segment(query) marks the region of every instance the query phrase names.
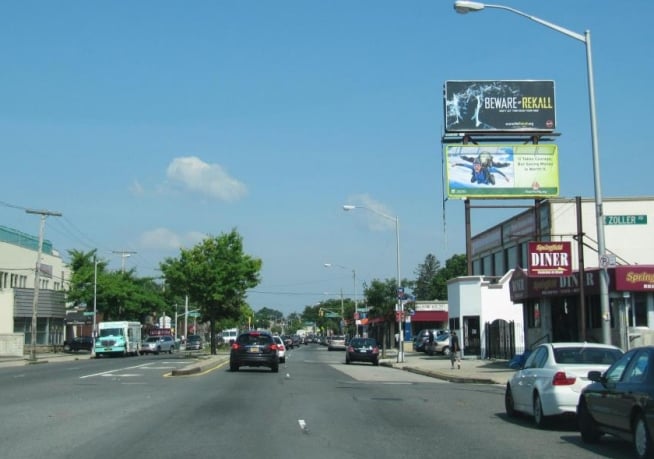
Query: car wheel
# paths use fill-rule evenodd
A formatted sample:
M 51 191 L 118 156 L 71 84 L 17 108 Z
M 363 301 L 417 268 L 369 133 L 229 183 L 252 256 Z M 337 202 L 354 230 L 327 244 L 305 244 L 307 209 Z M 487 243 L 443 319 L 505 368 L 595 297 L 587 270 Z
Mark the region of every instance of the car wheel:
M 171 354 L 172 356 L 173 352 L 173 348 L 171 347 L 169 350 L 169 354 Z
M 374 361 L 372 362 L 374 366 L 378 366 L 379 365 L 379 361 L 378 359 L 374 359 L 376 360 L 372 360 Z
M 649 431 L 644 417 L 642 414 L 638 414 L 633 424 L 633 444 L 636 455 L 639 459 L 651 458 L 654 454 L 654 449 Z
M 449 356 L 450 354 L 450 350 L 449 346 L 445 346 L 442 351 L 442 354 L 445 356 Z
M 504 397 L 505 404 L 505 408 L 506 414 L 510 417 L 515 417 L 517 413 L 514 407 L 514 402 L 511 389 L 510 386 L 507 385 L 505 393 L 505 399 Z
M 271 367 L 271 371 L 274 373 L 278 373 L 279 372 L 279 368 L 278 364 L 273 364 Z
M 543 414 L 542 403 L 540 397 L 538 393 L 535 393 L 533 401 L 533 415 L 534 421 L 537 427 L 542 429 L 546 427 L 547 423 L 547 417 Z
M 285 363 L 285 357 L 284 357 L 280 359 L 280 363 Z
M 230 371 L 233 372 L 238 372 L 239 368 L 239 366 L 238 365 L 234 363 L 230 363 Z
M 598 429 L 594 420 L 589 412 L 583 397 L 579 404 L 578 413 L 577 413 L 579 428 L 581 436 L 583 442 L 588 443 L 597 443 L 602 435 Z
M 345 363 L 349 365 L 350 363 L 351 365 L 351 360 L 347 357 L 346 358 Z

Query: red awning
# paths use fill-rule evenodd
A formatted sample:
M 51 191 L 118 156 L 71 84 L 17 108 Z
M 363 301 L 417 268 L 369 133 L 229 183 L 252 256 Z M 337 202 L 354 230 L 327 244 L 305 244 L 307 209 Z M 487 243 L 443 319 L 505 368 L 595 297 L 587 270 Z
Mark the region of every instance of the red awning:
M 410 318 L 412 322 L 448 322 L 448 311 L 416 311 L 414 315 Z

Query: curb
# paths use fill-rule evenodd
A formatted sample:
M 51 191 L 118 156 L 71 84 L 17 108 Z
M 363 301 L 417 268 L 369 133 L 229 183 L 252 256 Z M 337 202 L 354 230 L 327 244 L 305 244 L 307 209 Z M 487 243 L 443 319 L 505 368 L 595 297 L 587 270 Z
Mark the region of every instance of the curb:
M 186 376 L 201 373 L 217 367 L 225 363 L 229 360 L 229 356 L 209 356 L 205 362 L 195 362 L 186 366 L 186 367 L 178 369 L 173 369 L 171 373 L 172 376 Z
M 491 379 L 469 376 L 460 376 L 444 372 L 430 370 L 426 370 L 409 366 L 398 366 L 390 362 L 380 362 L 380 365 L 400 369 L 405 371 L 455 383 L 493 384 L 502 384 Z

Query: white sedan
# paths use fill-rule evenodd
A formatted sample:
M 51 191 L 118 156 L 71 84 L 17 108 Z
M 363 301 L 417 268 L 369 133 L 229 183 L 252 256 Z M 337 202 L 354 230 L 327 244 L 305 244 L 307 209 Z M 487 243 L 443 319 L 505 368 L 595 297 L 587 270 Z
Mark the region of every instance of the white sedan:
M 548 343 L 537 346 L 529 356 L 523 367 L 516 371 L 507 383 L 505 395 L 505 407 L 507 415 L 514 416 L 519 412 L 532 416 L 538 428 L 545 427 L 549 416 L 575 413 L 582 389 L 592 382 L 587 377 L 589 371 L 595 370 L 603 372 L 623 354 L 622 350 L 614 346 L 601 344 L 580 342 L 569 342 L 567 343 Z
M 284 340 L 279 336 L 275 335 L 274 334 L 273 339 L 277 345 L 277 351 L 280 363 L 285 363 L 285 354 L 286 348 L 284 342 Z

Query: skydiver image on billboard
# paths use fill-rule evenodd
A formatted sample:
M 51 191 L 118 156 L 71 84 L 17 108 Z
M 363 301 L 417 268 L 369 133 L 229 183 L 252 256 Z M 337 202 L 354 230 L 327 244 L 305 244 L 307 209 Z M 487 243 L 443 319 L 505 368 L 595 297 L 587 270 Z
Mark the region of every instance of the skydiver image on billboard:
M 463 167 L 471 169 L 471 183 L 476 183 L 488 185 L 495 185 L 495 174 L 502 176 L 509 183 L 509 178 L 499 169 L 510 166 L 509 162 L 495 162 L 491 153 L 487 151 L 482 151 L 477 157 L 465 156 L 460 157 L 465 163 L 458 162 L 453 164 L 453 166 Z
M 558 167 L 558 147 L 554 144 L 490 145 L 455 144 L 444 147 L 444 165 L 447 177 L 447 194 L 449 198 L 489 198 L 498 197 L 505 198 L 548 197 L 558 196 L 559 190 Z

